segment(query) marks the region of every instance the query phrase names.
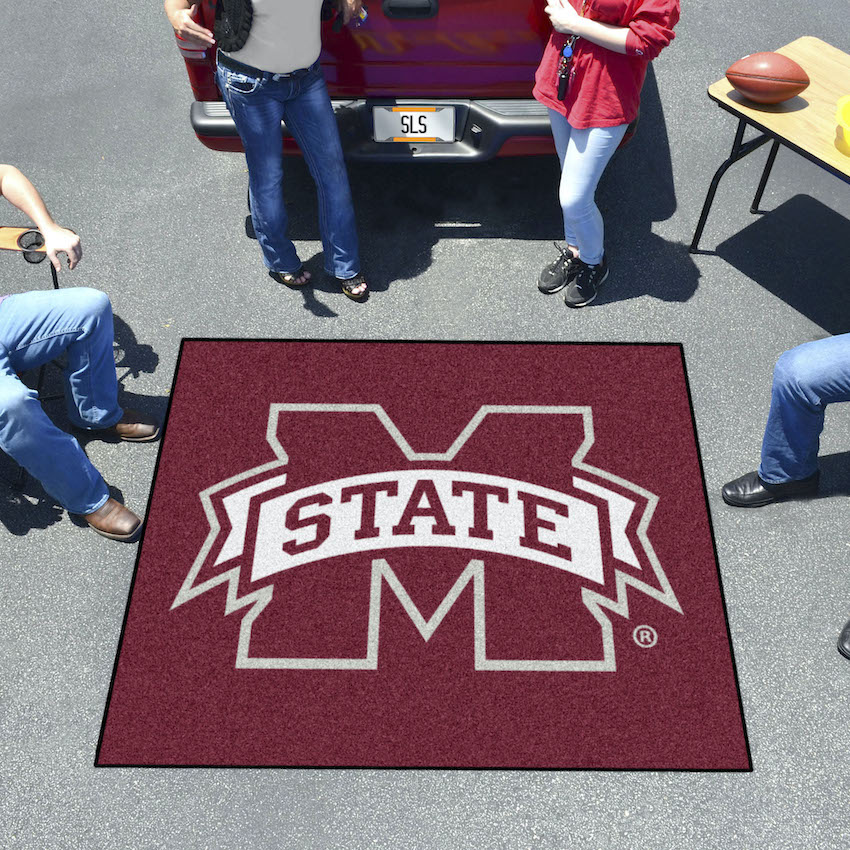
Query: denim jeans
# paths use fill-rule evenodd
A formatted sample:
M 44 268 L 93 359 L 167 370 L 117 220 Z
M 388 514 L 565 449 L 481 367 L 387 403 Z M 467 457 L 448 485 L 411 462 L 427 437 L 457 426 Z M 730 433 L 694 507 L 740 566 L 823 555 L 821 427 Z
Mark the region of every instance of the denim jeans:
M 559 189 L 559 200 L 563 214 L 565 239 L 567 244 L 579 248 L 579 258 L 586 263 L 595 265 L 602 261 L 604 250 L 604 230 L 602 217 L 594 199 L 596 188 L 604 170 L 625 135 L 628 124 L 611 127 L 600 127 L 577 129 L 571 126 L 562 114 L 550 108 L 549 113 L 555 145 L 561 164 L 561 177 Z
M 767 483 L 781 483 L 805 479 L 816 472 L 819 437 L 824 425 L 825 408 L 829 403 L 850 401 L 850 333 L 802 344 L 782 354 L 775 365 L 770 411 L 763 440 L 759 477 Z
M 323 246 L 325 272 L 338 278 L 351 279 L 360 272 L 358 244 L 352 199 L 336 121 L 327 91 L 322 70 L 317 60 L 304 76 L 283 76 L 257 70 L 255 74 L 236 72 L 218 64 L 216 79 L 243 143 L 249 175 L 249 193 L 253 226 L 262 250 L 265 264 L 273 272 L 294 272 L 301 266 L 295 247 L 287 235 L 288 219 L 283 198 L 282 119 L 298 144 L 317 187 L 320 231 Z
M 117 402 L 117 384 L 113 351 L 113 325 L 111 305 L 106 294 L 90 288 L 69 288 L 11 295 L 0 301 L 0 448 L 28 471 L 58 503 L 72 513 L 85 514 L 95 511 L 108 500 L 108 491 L 104 480 L 88 459 L 76 439 L 53 424 L 42 408 L 35 391 L 26 387 L 16 374 L 40 366 L 64 353 L 67 359 L 63 374 L 68 414 L 73 424 L 86 429 L 107 428 L 117 423 L 123 413 Z

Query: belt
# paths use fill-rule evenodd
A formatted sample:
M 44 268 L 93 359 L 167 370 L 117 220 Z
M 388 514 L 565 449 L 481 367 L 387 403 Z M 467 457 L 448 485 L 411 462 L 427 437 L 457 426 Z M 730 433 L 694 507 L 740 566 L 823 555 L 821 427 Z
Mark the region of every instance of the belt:
M 218 50 L 217 55 L 217 64 L 236 73 L 241 73 L 256 77 L 269 77 L 274 79 L 285 78 L 295 78 L 303 76 L 309 72 L 310 68 L 297 69 L 291 72 L 277 74 L 263 70 L 239 61 Z

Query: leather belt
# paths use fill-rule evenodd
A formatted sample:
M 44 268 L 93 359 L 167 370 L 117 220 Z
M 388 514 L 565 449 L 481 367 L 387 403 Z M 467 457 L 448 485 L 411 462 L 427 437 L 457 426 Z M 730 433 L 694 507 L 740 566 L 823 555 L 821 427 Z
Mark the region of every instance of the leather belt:
M 217 56 L 217 63 L 223 67 L 234 72 L 246 74 L 255 77 L 290 78 L 303 76 L 309 72 L 310 68 L 299 69 L 286 73 L 277 74 L 259 69 L 234 59 L 218 49 Z

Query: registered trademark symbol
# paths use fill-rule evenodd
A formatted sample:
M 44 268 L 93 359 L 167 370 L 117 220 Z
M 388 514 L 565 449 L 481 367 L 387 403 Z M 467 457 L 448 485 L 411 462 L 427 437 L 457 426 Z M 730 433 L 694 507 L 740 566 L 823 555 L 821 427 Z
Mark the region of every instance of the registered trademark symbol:
M 638 646 L 644 648 L 650 648 L 656 645 L 658 639 L 658 635 L 655 629 L 648 625 L 638 625 L 633 632 L 633 639 Z

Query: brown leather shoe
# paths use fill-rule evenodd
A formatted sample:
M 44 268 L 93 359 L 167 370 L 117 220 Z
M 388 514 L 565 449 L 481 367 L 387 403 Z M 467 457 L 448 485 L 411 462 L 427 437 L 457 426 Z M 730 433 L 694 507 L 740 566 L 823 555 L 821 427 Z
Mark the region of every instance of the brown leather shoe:
M 160 433 L 160 425 L 154 418 L 134 409 L 126 409 L 118 423 L 105 431 L 116 435 L 125 441 L 138 442 L 153 441 Z
M 105 537 L 115 540 L 126 542 L 130 542 L 134 540 L 141 528 L 142 522 L 138 516 L 114 499 L 110 497 L 102 507 L 91 513 L 84 515 L 86 522 L 98 533 Z

